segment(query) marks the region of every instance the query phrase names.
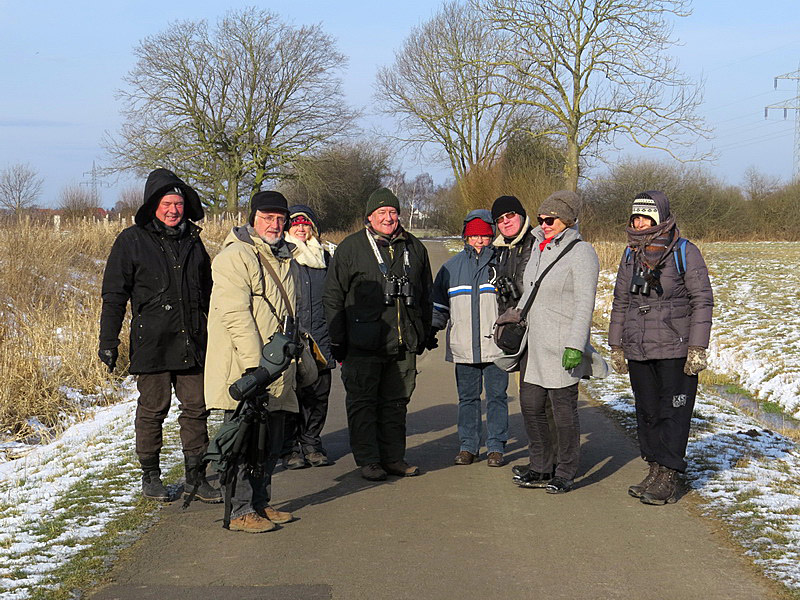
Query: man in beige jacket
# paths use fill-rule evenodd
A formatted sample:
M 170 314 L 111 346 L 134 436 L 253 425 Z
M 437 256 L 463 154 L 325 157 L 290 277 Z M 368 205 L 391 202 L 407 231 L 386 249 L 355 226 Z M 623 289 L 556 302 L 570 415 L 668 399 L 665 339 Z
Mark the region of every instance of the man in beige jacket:
M 208 409 L 224 409 L 226 420 L 230 418 L 237 405 L 228 392 L 229 386 L 247 370 L 258 366 L 263 346 L 273 334 L 281 330 L 283 317 L 295 311 L 295 283 L 290 267 L 292 248 L 284 241 L 283 234 L 288 212 L 287 200 L 276 191 L 261 191 L 252 198 L 248 225 L 233 228 L 223 244 L 223 248 L 212 262 L 213 285 L 210 304 L 208 329 L 209 351 L 205 374 L 205 392 Z M 239 465 L 232 500 L 229 530 L 256 533 L 274 529 L 276 523 L 285 523 L 292 520 L 292 514 L 275 510 L 269 505 L 272 472 L 277 462 L 283 438 L 284 419 L 287 412 L 299 412 L 295 390 L 295 366 L 293 362 L 282 375 L 268 387 L 270 447 L 266 464 L 255 472 L 248 464 Z M 290 303 L 288 308 L 279 286 L 264 262 L 273 267 Z

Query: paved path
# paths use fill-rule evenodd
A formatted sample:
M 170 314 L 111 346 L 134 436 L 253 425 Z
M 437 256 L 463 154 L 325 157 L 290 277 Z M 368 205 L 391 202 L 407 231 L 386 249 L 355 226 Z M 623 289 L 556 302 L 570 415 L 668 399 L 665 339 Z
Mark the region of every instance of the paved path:
M 177 503 L 162 511 L 162 518 L 124 555 L 112 571 L 109 583 L 91 596 L 94 600 L 207 599 L 300 600 L 501 598 L 628 599 L 748 599 L 776 597 L 771 584 L 758 575 L 713 521 L 695 516 L 688 499 L 665 507 L 647 506 L 628 496 L 625 489 L 644 475 L 636 445 L 594 407 L 581 404 L 582 461 L 575 489 L 566 495 L 548 495 L 542 490 L 519 489 L 510 482 L 510 467 L 487 468 L 485 458 L 469 467 L 451 464 L 458 448 L 454 373 L 441 348 L 418 361 L 419 376 L 408 419 L 408 461 L 421 466 L 422 476 L 377 483 L 361 480 L 349 451 L 341 383 L 336 375 L 324 443 L 335 463 L 329 467 L 275 472 L 273 504 L 295 513 L 297 520 L 272 532 L 256 535 L 224 531 L 221 526 L 222 508 L 196 503 L 186 512 Z M 511 389 L 509 459 L 513 465 L 526 463 L 526 444 L 515 390 Z M 433 265 L 438 266 L 446 256 L 439 245 L 430 245 Z

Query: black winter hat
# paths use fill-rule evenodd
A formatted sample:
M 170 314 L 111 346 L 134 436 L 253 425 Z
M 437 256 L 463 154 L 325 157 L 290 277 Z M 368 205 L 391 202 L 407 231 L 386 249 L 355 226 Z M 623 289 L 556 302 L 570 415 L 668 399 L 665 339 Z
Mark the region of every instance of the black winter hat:
M 288 203 L 286 199 L 280 192 L 274 191 L 260 191 L 253 196 L 250 203 L 250 212 L 248 222 L 252 227 L 254 223 L 256 211 L 269 212 L 280 212 L 284 214 L 288 217 L 289 214 Z
M 400 213 L 400 204 L 398 199 L 390 189 L 384 187 L 376 190 L 370 194 L 366 206 L 365 218 L 370 216 L 373 212 L 379 208 L 388 206 L 396 209 Z
M 499 218 L 501 216 L 509 212 L 513 212 L 521 215 L 523 222 L 526 217 L 526 212 L 520 201 L 514 196 L 499 196 L 494 202 L 492 206 L 491 213 L 492 219 L 496 222 Z
M 198 193 L 170 170 L 163 168 L 159 168 L 152 171 L 148 176 L 145 185 L 143 203 L 135 215 L 135 221 L 137 225 L 142 226 L 153 220 L 156 209 L 161 199 L 168 193 L 176 193 L 176 188 L 184 198 L 184 218 L 195 222 L 204 218 L 204 212 Z

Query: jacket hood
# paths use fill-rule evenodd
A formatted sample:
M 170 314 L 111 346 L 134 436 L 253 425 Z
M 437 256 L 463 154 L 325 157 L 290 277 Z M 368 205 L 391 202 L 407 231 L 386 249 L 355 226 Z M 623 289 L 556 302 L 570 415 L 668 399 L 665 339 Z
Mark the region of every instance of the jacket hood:
M 472 220 L 478 218 L 484 221 L 492 227 L 493 235 L 497 232 L 492 217 L 491 212 L 487 209 L 474 209 L 468 213 L 463 222 L 461 236 L 464 237 L 464 235 L 467 223 Z
M 245 225 L 243 226 L 234 226 L 223 242 L 222 247 L 224 248 L 236 243 L 243 243 L 253 247 L 254 249 L 260 246 L 269 246 L 259 238 L 253 237 L 255 234 L 251 235 L 249 227 Z M 273 254 L 282 259 L 291 259 L 296 245 L 288 242 L 282 238 L 280 243 L 272 250 Z
M 184 216 L 185 220 L 197 221 L 203 219 L 204 211 L 198 193 L 171 171 L 160 167 L 149 174 L 145 186 L 143 204 L 136 213 L 135 222 L 138 226 L 143 226 L 153 220 L 155 211 L 161 199 L 167 191 L 177 187 L 183 192 L 184 200 Z

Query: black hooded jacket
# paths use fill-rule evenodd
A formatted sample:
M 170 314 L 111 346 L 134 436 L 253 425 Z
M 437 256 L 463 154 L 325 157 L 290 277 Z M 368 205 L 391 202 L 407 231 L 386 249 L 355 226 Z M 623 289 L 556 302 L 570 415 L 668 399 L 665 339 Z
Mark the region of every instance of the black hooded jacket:
M 207 339 L 207 316 L 212 282 L 209 257 L 200 238 L 201 228 L 189 221 L 201 219 L 204 213 L 197 193 L 173 173 L 165 169 L 156 169 L 146 181 L 143 206 L 137 212 L 134 225 L 122 231 L 115 241 L 106 264 L 103 281 L 99 349 L 117 348 L 127 303 L 131 302 L 130 372 L 136 374 L 188 369 L 204 365 Z M 177 187 L 182 191 L 185 199 L 184 220 L 178 228 L 169 228 L 153 217 L 158 204 L 165 193 Z

